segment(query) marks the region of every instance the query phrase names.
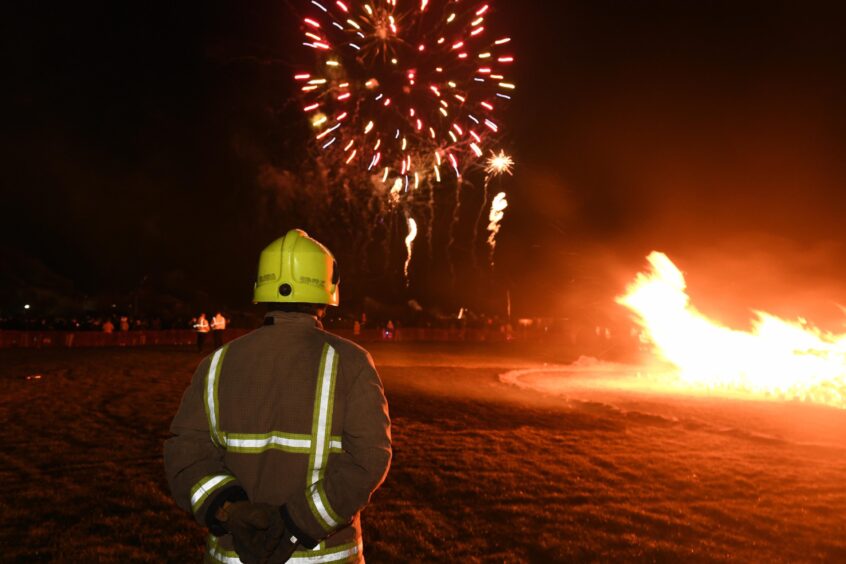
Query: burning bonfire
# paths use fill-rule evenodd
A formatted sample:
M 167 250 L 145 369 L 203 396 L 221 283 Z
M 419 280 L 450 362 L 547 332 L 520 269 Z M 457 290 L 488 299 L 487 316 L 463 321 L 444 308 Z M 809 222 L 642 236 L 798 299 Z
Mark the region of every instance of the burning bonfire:
M 675 381 L 672 387 L 700 391 L 709 391 L 761 398 L 800 400 L 846 409 L 846 334 L 840 335 L 822 331 L 801 318 L 793 322 L 756 310 L 750 331 L 732 329 L 702 314 L 690 303 L 683 274 L 664 253 L 652 252 L 647 258 L 650 264 L 649 272 L 639 273 L 624 295 L 617 298 L 617 302 L 634 311 L 636 323 L 642 328 L 642 339 L 650 345 L 657 357 L 671 365 L 670 378 Z

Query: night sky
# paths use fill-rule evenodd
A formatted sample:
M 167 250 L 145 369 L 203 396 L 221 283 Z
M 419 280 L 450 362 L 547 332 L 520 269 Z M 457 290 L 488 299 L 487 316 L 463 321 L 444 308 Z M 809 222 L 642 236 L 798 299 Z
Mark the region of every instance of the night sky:
M 517 59 L 516 102 L 506 117 L 507 146 L 518 161 L 514 177 L 502 181 L 510 202 L 499 238 L 496 272 L 430 272 L 418 265 L 408 289 L 395 276 L 358 278 L 354 264 L 342 271 L 350 299 L 409 300 L 449 309 L 467 301 L 502 310 L 504 289 L 511 289 L 516 313 L 562 315 L 607 307 L 653 249 L 664 250 L 690 274 L 691 293 L 705 307 L 739 319 L 748 307 L 765 307 L 781 313 L 831 315 L 846 300 L 844 230 L 846 171 L 846 35 L 834 3 L 722 1 L 625 2 L 615 1 L 516 2 L 496 0 L 494 18 L 509 23 Z M 290 228 L 332 219 L 301 217 L 297 209 L 278 209 L 260 176 L 270 162 L 277 171 L 296 166 L 305 156 L 302 115 L 292 100 L 291 64 L 302 59 L 298 23 L 290 7 L 305 4 L 293 1 L 24 3 L 5 8 L 3 18 L 3 254 L 6 265 L 37 265 L 72 283 L 74 291 L 85 295 L 126 293 L 150 282 L 177 294 L 179 288 L 201 288 L 205 300 L 242 308 L 249 302 L 256 255 L 264 245 Z M 5 293 L 3 308 L 14 309 L 21 293 Z M 3 284 L 22 283 L 31 273 L 7 274 Z

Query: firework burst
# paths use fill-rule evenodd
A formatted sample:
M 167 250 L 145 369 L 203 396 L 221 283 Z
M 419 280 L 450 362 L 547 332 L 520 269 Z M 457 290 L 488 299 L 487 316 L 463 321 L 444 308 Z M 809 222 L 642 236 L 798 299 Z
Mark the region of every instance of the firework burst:
M 315 56 L 311 69 L 296 72 L 294 77 L 302 92 L 303 107 L 313 127 L 315 141 L 322 150 L 336 152 L 346 167 L 368 172 L 389 187 L 394 202 L 418 188 L 422 182 L 440 183 L 449 175 L 457 177 L 474 165 L 484 166 L 483 154 L 498 142 L 501 109 L 510 99 L 514 87 L 507 74 L 513 59 L 509 37 L 490 33 L 487 19 L 493 10 L 489 4 L 449 0 L 431 1 L 374 0 L 366 2 L 315 0 L 308 3 L 302 21 L 304 44 Z
M 487 159 L 486 164 L 485 171 L 488 176 L 494 176 L 502 174 L 512 175 L 512 169 L 514 165 L 514 161 L 511 156 L 507 155 L 504 151 L 500 150 L 499 154 L 495 154 L 491 150 L 491 156 Z

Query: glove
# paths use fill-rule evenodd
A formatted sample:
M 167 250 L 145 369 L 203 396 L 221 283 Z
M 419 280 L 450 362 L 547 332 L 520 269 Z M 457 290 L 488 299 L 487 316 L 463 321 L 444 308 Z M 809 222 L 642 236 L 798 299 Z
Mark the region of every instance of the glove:
M 268 560 L 269 564 L 281 564 L 288 561 L 299 545 L 299 540 L 292 531 L 288 528 L 289 518 L 286 518 L 287 513 L 284 505 L 277 508 L 277 515 L 282 522 L 282 533 Z
M 244 564 L 264 564 L 273 553 L 282 538 L 284 531 L 284 524 L 277 508 L 271 505 L 263 503 L 253 503 L 246 501 L 240 501 L 227 506 L 223 512 L 223 516 L 218 518 L 232 535 L 235 550 Z
M 283 529 L 283 533 L 277 541 L 277 545 L 267 560 L 268 564 L 281 564 L 287 562 L 296 549 L 298 544 L 295 537 L 292 536 L 288 531 Z

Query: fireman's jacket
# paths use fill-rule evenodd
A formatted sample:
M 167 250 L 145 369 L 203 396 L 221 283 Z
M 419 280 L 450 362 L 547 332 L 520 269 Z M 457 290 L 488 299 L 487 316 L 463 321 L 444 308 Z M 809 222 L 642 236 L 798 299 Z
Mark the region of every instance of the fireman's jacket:
M 268 315 L 263 327 L 220 348 L 199 364 L 170 429 L 175 436 L 165 442 L 164 456 L 167 476 L 174 497 L 180 506 L 192 512 L 199 523 L 209 527 L 206 561 L 239 562 L 230 537 L 213 515 L 223 502 L 243 499 L 283 506 L 285 522 L 302 544 L 289 562 L 357 562 L 363 559 L 359 514 L 387 473 L 391 457 L 390 424 L 383 387 L 369 354 L 353 343 L 324 331 L 315 317 L 306 314 L 274 312 Z

